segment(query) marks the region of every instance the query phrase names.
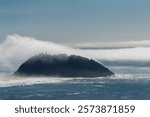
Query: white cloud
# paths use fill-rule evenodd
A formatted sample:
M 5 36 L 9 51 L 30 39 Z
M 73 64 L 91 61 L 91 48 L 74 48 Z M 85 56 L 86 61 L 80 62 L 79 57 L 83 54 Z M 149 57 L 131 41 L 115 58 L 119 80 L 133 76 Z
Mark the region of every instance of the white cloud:
M 73 50 L 70 48 L 65 46 L 50 42 L 46 42 L 38 40 L 34 38 L 27 37 L 23 37 L 15 34 L 16 35 L 11 35 L 7 36 L 6 40 L 2 43 L 0 45 L 0 53 L 1 57 L 0 58 L 0 63 L 2 67 L 2 63 L 4 66 L 15 67 L 15 68 L 19 66 L 19 65 L 30 57 L 40 53 L 44 53 L 46 52 L 50 54 L 54 54 L 65 53 L 70 54 Z
M 146 47 L 150 47 L 150 40 L 136 40 L 138 41 L 134 40 L 132 41 L 126 41 L 122 42 L 124 41 L 120 42 L 110 42 L 112 43 L 108 42 L 97 42 L 95 43 L 91 42 L 81 43 L 73 45 L 74 47 L 87 48 L 98 48 L 107 47 L 105 48 L 110 47 L 115 47 L 113 48 L 118 47 L 127 47 L 125 48 L 130 47 L 144 47 L 142 46 Z
M 150 47 L 138 47 L 136 48 L 132 48 L 116 49 L 105 49 L 93 50 L 95 49 L 89 50 L 91 49 L 87 50 L 83 50 L 82 53 L 87 56 L 90 56 L 97 59 L 106 60 L 124 60 L 122 61 L 126 60 L 141 61 L 150 61 Z
M 61 45 L 51 42 L 47 42 L 38 40 L 34 38 L 27 37 L 23 37 L 18 35 L 9 35 L 4 42 L 0 44 L 0 69 L 4 68 L 8 69 L 8 67 L 10 67 L 14 70 L 16 70 L 21 64 L 22 63 L 32 56 L 33 56 L 40 53 L 44 53 L 46 52 L 50 54 L 60 54 L 62 53 L 70 55 L 70 54 L 74 54 L 84 56 L 90 58 L 102 60 L 109 60 L 121 61 L 125 60 L 145 61 L 150 61 L 150 47 L 140 47 L 134 48 L 114 49 L 106 49 L 90 50 L 84 49 L 86 50 L 78 49 L 73 49 L 73 48 Z

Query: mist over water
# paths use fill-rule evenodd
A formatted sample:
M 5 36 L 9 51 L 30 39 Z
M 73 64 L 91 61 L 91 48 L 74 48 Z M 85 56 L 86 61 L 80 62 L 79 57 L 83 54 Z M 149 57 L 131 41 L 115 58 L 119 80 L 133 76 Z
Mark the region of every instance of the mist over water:
M 149 50 L 150 52 L 150 47 L 123 48 L 105 49 L 80 49 L 74 48 L 51 42 L 47 42 L 38 40 L 34 38 L 27 37 L 23 37 L 18 35 L 9 35 L 5 41 L 0 44 L 0 56 L 1 54 L 0 61 L 0 99 L 150 99 L 150 55 Z M 115 73 L 115 76 L 109 77 L 85 78 L 80 77 L 76 78 L 69 78 L 47 77 L 16 77 L 12 76 L 13 72 L 17 70 L 20 65 L 29 58 L 40 53 L 57 54 L 65 54 L 70 55 L 74 54 L 94 59 L 99 62 L 106 66 Z
M 7 87 L 18 86 L 22 86 L 38 84 L 44 84 L 61 83 L 83 83 L 82 81 L 84 80 L 84 84 L 86 80 L 89 83 L 94 82 L 92 81 L 96 80 L 100 82 L 106 80 L 119 80 L 117 79 L 132 80 L 136 81 L 141 80 L 146 80 L 144 81 L 150 80 L 150 68 L 145 67 L 147 68 L 128 67 L 110 67 L 110 68 L 114 73 L 115 71 L 115 76 L 107 77 L 102 77 L 88 78 L 84 78 L 80 77 L 74 78 L 56 77 L 16 77 L 9 73 L 1 73 L 0 76 L 0 87 Z
M 119 65 L 119 64 L 123 65 L 144 66 L 142 67 L 149 66 L 150 66 L 150 47 L 141 47 L 131 48 L 103 49 L 81 49 L 69 47 L 64 45 L 58 44 L 51 42 L 41 41 L 34 38 L 22 36 L 16 34 L 14 35 L 8 35 L 5 41 L 1 43 L 0 44 L 0 56 L 1 54 L 0 61 L 0 71 L 5 70 L 11 70 L 15 71 L 21 64 L 29 58 L 33 56 L 41 53 L 56 54 L 64 54 L 71 55 L 73 54 L 82 56 L 94 59 L 104 63 L 109 66 L 110 65 L 111 65 L 114 63 Z

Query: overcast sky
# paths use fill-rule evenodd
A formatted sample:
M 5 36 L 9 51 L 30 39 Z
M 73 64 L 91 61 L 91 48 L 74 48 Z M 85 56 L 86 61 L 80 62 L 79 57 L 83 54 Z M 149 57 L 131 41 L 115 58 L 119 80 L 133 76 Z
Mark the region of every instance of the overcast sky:
M 0 42 L 5 40 L 6 36 L 12 34 L 18 34 L 23 36 L 27 36 L 34 37 L 41 40 L 47 40 L 59 43 L 69 43 L 92 42 L 94 43 L 104 41 L 112 42 L 113 41 L 120 41 L 143 40 L 150 40 L 150 0 L 0 0 Z

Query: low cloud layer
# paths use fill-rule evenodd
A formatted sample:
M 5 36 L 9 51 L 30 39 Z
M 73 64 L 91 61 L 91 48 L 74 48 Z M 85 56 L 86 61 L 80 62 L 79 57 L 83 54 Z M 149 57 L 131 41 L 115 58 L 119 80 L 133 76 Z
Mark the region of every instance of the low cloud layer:
M 124 41 L 120 42 L 100 42 L 92 43 L 94 42 L 90 43 L 89 42 L 76 44 L 75 43 L 74 47 L 83 48 L 127 48 L 131 47 L 129 48 L 134 47 L 150 47 L 150 40 L 136 40 L 138 41 L 132 40 L 134 41 L 126 41 L 122 42 Z
M 134 48 L 114 49 L 96 49 L 98 50 L 90 49 L 76 49 L 69 47 L 61 45 L 51 42 L 47 42 L 38 40 L 34 38 L 27 37 L 23 37 L 18 35 L 11 35 L 7 36 L 6 40 L 0 44 L 0 70 L 5 69 L 10 69 L 8 68 L 15 70 L 25 61 L 32 56 L 41 53 L 56 54 L 67 54 L 69 55 L 74 54 L 84 56 L 90 58 L 101 60 L 110 61 L 148 61 L 149 63 L 150 59 L 150 47 L 138 47 Z
M 124 60 L 139 61 L 150 61 L 150 47 L 136 47 L 138 48 L 133 48 L 117 49 L 100 49 L 96 50 L 92 49 L 91 51 L 91 49 L 87 50 L 87 49 L 82 51 L 85 55 L 90 56 L 97 59 L 105 60 L 109 60 L 113 61 L 118 60 Z

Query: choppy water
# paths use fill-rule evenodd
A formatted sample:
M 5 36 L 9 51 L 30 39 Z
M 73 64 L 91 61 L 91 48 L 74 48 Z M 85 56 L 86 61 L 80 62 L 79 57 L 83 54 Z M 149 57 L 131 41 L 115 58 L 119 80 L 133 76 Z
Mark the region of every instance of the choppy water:
M 1 75 L 0 80 L 0 99 L 53 99 L 87 99 L 85 100 L 94 99 L 150 99 L 150 68 L 146 67 L 147 68 L 129 67 L 112 67 L 111 70 L 118 74 L 117 75 L 113 77 L 103 78 L 55 78 L 49 77 L 45 78 L 39 77 L 41 78 L 23 78 L 17 77 L 19 78 L 12 77 L 9 75 L 4 75 L 6 74 Z

